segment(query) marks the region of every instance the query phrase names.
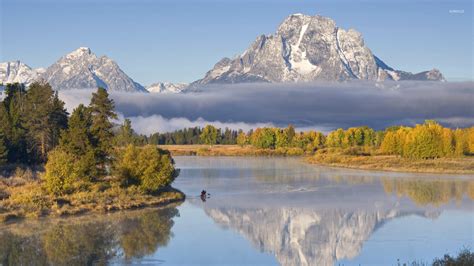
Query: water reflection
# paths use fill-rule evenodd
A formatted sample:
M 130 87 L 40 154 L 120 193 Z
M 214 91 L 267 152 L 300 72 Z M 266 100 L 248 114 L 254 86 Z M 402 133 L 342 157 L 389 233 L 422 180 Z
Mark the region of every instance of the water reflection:
M 190 199 L 193 204 L 201 209 L 221 227 L 237 232 L 249 241 L 257 250 L 275 255 L 281 265 L 333 265 L 343 261 L 347 265 L 363 253 L 363 247 L 377 231 L 393 221 L 409 221 L 402 224 L 396 233 L 389 232 L 389 236 L 397 236 L 396 240 L 386 239 L 384 243 L 375 243 L 371 245 L 397 253 L 398 245 L 416 248 L 426 246 L 425 240 L 433 238 L 441 248 L 439 252 L 425 248 L 426 254 L 417 254 L 411 251 L 389 260 L 376 254 L 367 254 L 379 260 L 374 260 L 376 265 L 396 264 L 398 259 L 425 259 L 430 263 L 433 258 L 441 256 L 451 247 L 454 253 L 465 244 L 472 244 L 472 228 L 464 228 L 464 239 L 453 235 L 454 242 L 459 241 L 463 244 L 449 245 L 451 239 L 441 237 L 443 230 L 450 227 L 454 220 L 470 223 L 474 196 L 474 180 L 470 177 L 359 171 L 311 166 L 292 159 L 276 158 L 198 158 L 179 158 L 178 163 L 182 167 L 181 188 L 188 194 L 197 194 L 200 187 L 205 187 L 214 196 L 206 202 Z M 434 225 L 435 230 L 420 233 L 420 238 L 414 239 L 407 229 L 418 219 L 433 221 L 438 219 L 444 211 L 459 210 L 464 212 L 450 221 Z
M 106 216 L 87 216 L 62 220 L 49 220 L 41 222 L 28 221 L 24 223 L 10 225 L 2 229 L 0 233 L 0 260 L 2 265 L 106 265 L 111 259 L 129 261 L 155 253 L 159 247 L 167 245 L 171 238 L 171 229 L 173 225 L 173 217 L 178 216 L 178 211 L 175 207 L 156 210 L 145 210 L 111 214 Z
M 358 171 L 311 166 L 295 159 L 275 158 L 229 158 L 177 157 L 176 161 L 181 173 L 174 186 L 186 193 L 188 201 L 178 208 L 155 209 L 71 218 L 59 220 L 27 221 L 0 228 L 0 265 L 67 265 L 147 263 L 218 265 L 274 264 L 276 259 L 281 265 L 332 265 L 342 263 L 346 265 L 395 265 L 400 258 L 403 262 L 420 261 L 429 262 L 447 252 L 455 253 L 464 246 L 473 246 L 474 232 L 474 178 L 466 176 L 447 176 Z M 204 201 L 200 197 L 202 190 L 213 195 Z
M 382 179 L 384 190 L 387 194 L 395 194 L 398 196 L 405 196 L 409 198 L 418 205 L 427 205 L 432 204 L 436 206 L 449 203 L 453 200 L 459 203 L 466 195 L 472 200 L 474 200 L 474 180 L 439 179 L 431 180 L 427 180 L 387 179 Z
M 374 211 L 358 210 L 354 211 L 332 210 L 326 210 L 322 211 L 298 208 L 260 209 L 237 209 L 216 208 L 212 209 L 206 209 L 206 213 L 217 223 L 226 228 L 230 228 L 238 232 L 251 241 L 253 245 L 262 251 L 272 253 L 282 265 L 333 265 L 339 260 L 353 258 L 359 254 L 364 243 L 373 233 L 387 221 L 406 215 L 414 214 L 424 217 L 428 216 L 435 217 L 438 213 L 411 212 L 405 213 L 395 208 L 384 211 Z

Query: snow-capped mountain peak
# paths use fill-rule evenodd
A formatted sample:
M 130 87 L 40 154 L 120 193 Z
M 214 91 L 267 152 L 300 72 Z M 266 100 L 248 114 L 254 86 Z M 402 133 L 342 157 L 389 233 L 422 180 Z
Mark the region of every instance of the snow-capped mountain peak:
M 44 72 L 44 69 L 33 69 L 27 65 L 20 61 L 12 61 L 0 63 L 0 84 L 19 83 L 23 83 L 28 85 L 38 78 L 38 75 Z
M 92 55 L 92 52 L 90 48 L 86 47 L 79 47 L 79 48 L 73 51 L 65 56 L 68 59 L 73 60 L 81 57 L 86 56 Z
M 118 91 L 137 92 L 146 92 L 145 88 L 141 85 L 137 83 L 127 76 L 114 61 L 106 56 L 97 57 L 88 47 L 81 47 L 60 58 L 57 62 L 46 69 L 46 71 L 40 76 L 50 83 L 53 88 L 58 90 L 63 89 L 87 89 L 96 88 L 100 86 L 110 90 Z
M 337 26 L 334 20 L 321 16 L 312 16 L 300 14 L 292 14 L 282 21 L 274 35 L 260 35 L 241 55 L 231 59 L 225 58 L 215 65 L 213 69 L 207 72 L 204 78 L 192 83 L 190 87 L 216 83 L 263 82 L 293 82 L 322 80 L 329 81 L 340 81 L 354 79 L 379 81 L 388 80 L 445 80 L 439 71 L 427 73 L 423 72 L 416 74 L 392 69 L 381 60 L 375 56 L 365 44 L 362 34 L 353 29 L 346 30 Z
M 47 81 L 55 90 L 76 89 L 95 89 L 100 86 L 109 90 L 133 92 L 147 92 L 143 86 L 134 81 L 122 71 L 116 62 L 106 56 L 97 57 L 89 47 L 80 47 L 79 48 L 63 56 L 57 61 L 46 69 L 42 68 L 34 69 L 19 61 L 0 63 L 0 83 L 6 84 L 15 82 L 22 83 L 28 86 L 34 81 L 43 80 Z

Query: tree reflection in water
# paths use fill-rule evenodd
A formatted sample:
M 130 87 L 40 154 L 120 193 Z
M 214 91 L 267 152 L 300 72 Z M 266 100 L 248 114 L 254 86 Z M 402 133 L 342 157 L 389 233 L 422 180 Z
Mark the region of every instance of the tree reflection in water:
M 67 220 L 36 222 L 27 222 L 8 226 L 0 231 L 0 265 L 106 265 L 111 259 L 122 258 L 128 261 L 155 253 L 158 248 L 167 245 L 172 236 L 171 229 L 174 223 L 173 218 L 179 214 L 177 209 L 175 207 L 156 210 L 144 210 L 111 214 L 111 215 L 71 218 Z
M 472 200 L 474 200 L 474 180 L 444 179 L 430 179 L 426 180 L 418 179 L 413 180 L 401 179 L 393 179 L 383 178 L 382 182 L 384 190 L 387 194 L 394 194 L 400 197 L 405 196 L 412 200 L 415 203 L 421 206 L 428 205 L 430 204 L 436 206 L 449 203 L 453 200 L 460 202 L 464 196 L 468 196 Z

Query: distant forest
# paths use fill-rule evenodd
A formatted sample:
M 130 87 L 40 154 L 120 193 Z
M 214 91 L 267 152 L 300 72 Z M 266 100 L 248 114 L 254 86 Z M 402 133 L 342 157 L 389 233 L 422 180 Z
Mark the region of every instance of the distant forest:
M 378 150 L 381 154 L 394 155 L 415 159 L 423 159 L 460 156 L 474 154 L 474 127 L 453 129 L 447 128 L 432 120 L 428 120 L 423 124 L 419 124 L 414 127 L 396 126 L 377 131 L 366 126 L 349 128 L 345 130 L 340 128 L 325 135 L 321 132 L 313 131 L 296 132 L 292 125 L 285 128 L 274 128 L 270 127 L 260 128 L 246 132 L 240 130 L 220 129 L 208 124 L 204 129 L 198 127 L 185 129 L 163 134 L 157 133 L 147 136 L 137 136 L 138 144 L 157 144 L 161 145 L 174 144 L 180 145 L 187 144 L 205 144 L 209 145 L 222 144 L 237 144 L 243 146 L 248 145 L 262 149 L 293 149 L 293 153 L 299 154 L 306 153 L 312 153 L 319 149 L 330 148 L 342 149 L 359 148 Z

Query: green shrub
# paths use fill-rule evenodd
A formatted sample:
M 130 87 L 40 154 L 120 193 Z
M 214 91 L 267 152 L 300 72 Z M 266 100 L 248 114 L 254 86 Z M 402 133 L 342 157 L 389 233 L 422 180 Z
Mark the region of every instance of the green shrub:
M 129 145 L 123 152 L 116 161 L 114 169 L 115 168 L 117 174 L 121 179 L 122 186 L 127 186 L 136 184 L 140 187 L 142 191 L 149 193 L 153 192 L 170 185 L 178 175 L 178 171 L 174 167 L 174 163 L 169 153 L 163 151 L 153 146 L 149 145 L 141 148 L 131 145 Z
M 75 171 L 75 162 L 74 158 L 64 151 L 59 149 L 55 149 L 48 154 L 48 160 L 45 166 L 45 173 L 43 177 L 44 181 L 45 187 L 51 194 L 58 195 L 66 194 L 72 192 L 74 184 L 77 178 Z

